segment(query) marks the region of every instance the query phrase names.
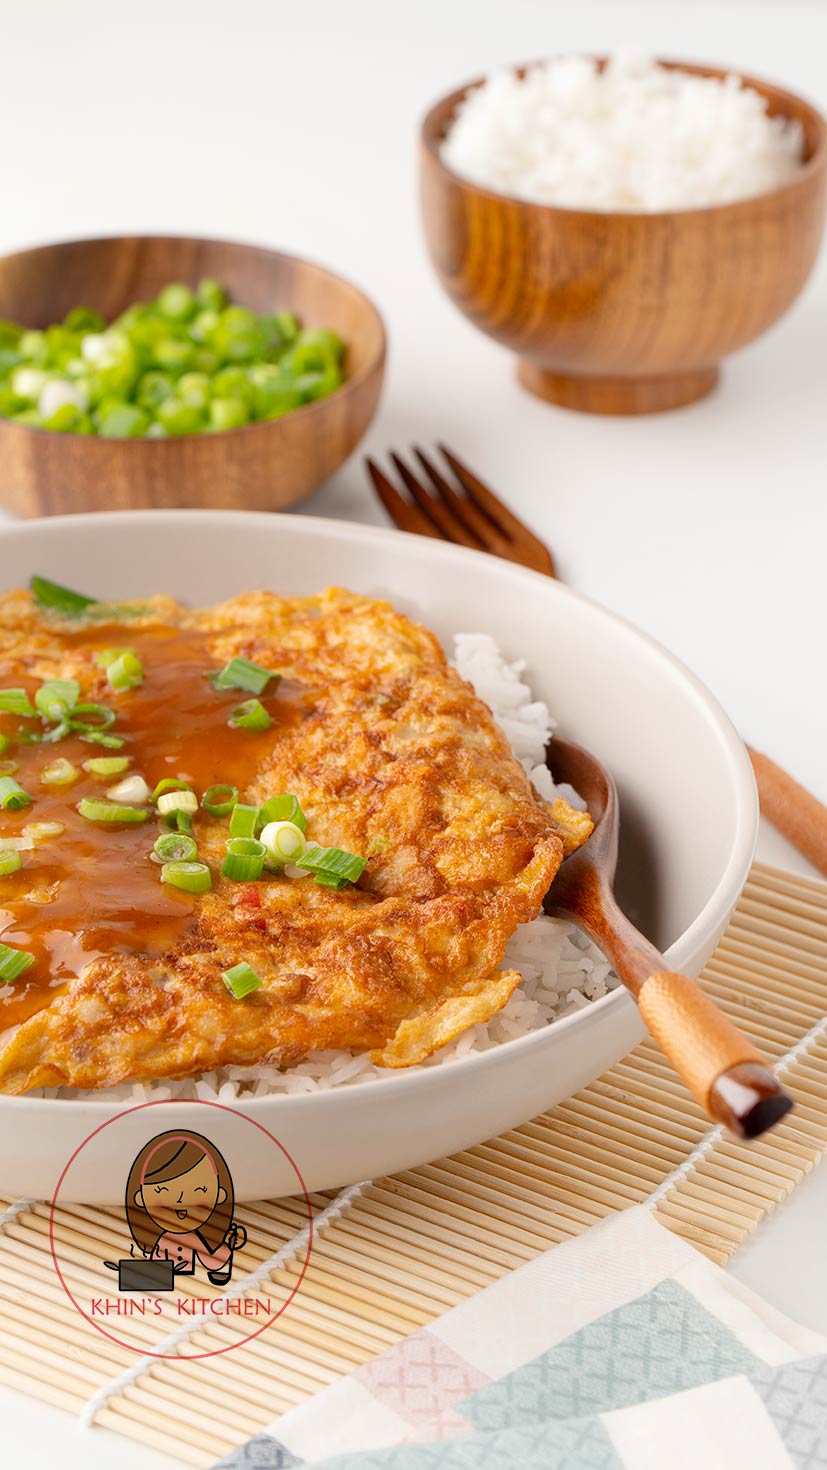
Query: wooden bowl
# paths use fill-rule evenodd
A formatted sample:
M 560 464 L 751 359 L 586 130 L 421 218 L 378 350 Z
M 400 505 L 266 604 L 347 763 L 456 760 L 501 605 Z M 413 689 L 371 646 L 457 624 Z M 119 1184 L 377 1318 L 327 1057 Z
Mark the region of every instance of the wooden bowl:
M 24 251 L 0 259 L 0 316 L 38 329 L 58 321 L 75 305 L 90 306 L 109 321 L 135 301 L 150 298 L 172 280 L 195 286 L 202 277 L 218 278 L 234 301 L 260 311 L 292 309 L 303 325 L 331 327 L 346 342 L 345 383 L 334 395 L 272 420 L 228 431 L 162 439 L 115 440 L 39 430 L 0 419 L 0 500 L 20 514 L 34 515 L 145 507 L 176 507 L 282 509 L 309 495 L 341 465 L 364 435 L 379 400 L 385 356 L 385 333 L 379 312 L 356 287 L 318 265 L 267 249 L 230 242 L 182 237 L 136 236 L 70 241 Z
M 769 112 L 798 119 L 804 135 L 804 163 L 788 182 L 769 192 L 731 204 L 656 213 L 608 213 L 529 203 L 482 187 L 455 174 L 440 161 L 439 149 L 462 98 L 481 81 L 470 83 L 438 102 L 425 117 L 421 137 L 421 195 L 425 234 L 431 259 L 447 293 L 473 323 L 518 354 L 518 380 L 538 396 L 566 407 L 603 414 L 645 413 L 673 408 L 702 397 L 717 384 L 721 359 L 759 336 L 790 307 L 810 274 L 824 230 L 827 126 L 819 113 L 803 99 L 747 76 L 743 80 L 767 99 Z M 703 76 L 724 78 L 722 69 L 664 63 Z

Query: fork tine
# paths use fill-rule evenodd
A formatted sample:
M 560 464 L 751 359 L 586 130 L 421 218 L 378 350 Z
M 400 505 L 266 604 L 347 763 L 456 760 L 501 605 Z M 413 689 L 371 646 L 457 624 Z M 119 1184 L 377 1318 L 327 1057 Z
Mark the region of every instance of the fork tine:
M 439 444 L 440 450 L 470 499 L 493 523 L 504 536 L 511 539 L 515 546 L 525 553 L 521 560 L 548 575 L 555 576 L 554 563 L 548 548 L 495 496 L 493 492 L 470 471 L 444 444 Z
M 431 519 L 444 539 L 470 548 L 480 550 L 482 543 L 468 529 L 466 525 L 445 506 L 428 493 L 427 489 L 421 485 L 397 453 L 391 452 L 390 456 L 408 490 L 421 510 Z
M 401 530 L 438 539 L 442 539 L 434 524 L 413 505 L 400 494 L 371 458 L 367 457 L 365 462 L 377 493 L 394 524 Z
M 439 469 L 418 446 L 414 446 L 414 452 L 441 500 L 458 518 L 485 549 L 496 555 L 508 557 L 511 551 L 510 545 L 493 524 L 468 497 L 459 495 L 446 479 Z

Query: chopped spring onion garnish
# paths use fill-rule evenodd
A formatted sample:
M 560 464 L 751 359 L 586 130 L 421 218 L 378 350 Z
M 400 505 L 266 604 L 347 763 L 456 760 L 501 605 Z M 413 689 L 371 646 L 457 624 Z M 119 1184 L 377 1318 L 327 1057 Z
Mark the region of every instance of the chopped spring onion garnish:
M 195 840 L 186 834 L 177 834 L 169 832 L 157 838 L 153 849 L 154 855 L 162 862 L 187 862 L 195 859 L 197 852 Z
M 184 861 L 169 861 L 164 863 L 161 872 L 161 881 L 175 887 L 191 893 L 202 893 L 210 890 L 212 886 L 211 872 L 208 866 L 202 862 Z
M 34 702 L 39 712 L 47 719 L 54 723 L 62 722 L 70 711 L 74 709 L 80 695 L 80 684 L 74 680 L 47 680 L 36 692 Z
M 132 774 L 111 788 L 105 793 L 108 800 L 129 804 L 142 805 L 150 801 L 150 793 L 148 785 L 142 776 L 138 774 Z
M 22 859 L 18 851 L 12 851 L 10 852 L 0 852 L 0 876 L 7 876 L 21 869 L 22 865 Z
M 21 688 L 0 689 L 0 712 L 6 712 L 30 718 L 35 716 L 37 712 L 31 703 L 25 691 Z
M 72 725 L 78 734 L 80 739 L 87 743 L 95 743 L 109 749 L 121 749 L 125 743 L 124 738 L 109 733 L 103 730 L 83 727 L 79 724 Z
M 52 837 L 61 835 L 65 830 L 65 825 L 61 822 L 42 822 L 27 824 L 23 829 L 24 835 L 30 837 L 33 842 L 47 840 Z
M 74 765 L 65 758 L 59 758 L 43 769 L 40 774 L 41 784 L 57 786 L 69 785 L 78 779 L 80 773 Z
M 132 649 L 106 649 L 97 656 L 98 665 L 105 669 L 110 687 L 117 692 L 123 692 L 138 686 L 143 682 L 144 670 L 140 660 Z
M 222 817 L 228 815 L 236 805 L 238 798 L 238 791 L 236 787 L 228 784 L 221 783 L 210 786 L 204 793 L 202 797 L 202 805 L 209 814 L 216 817 Z
M 85 596 L 39 576 L 33 576 L 30 581 L 30 586 L 35 602 L 40 608 L 55 611 L 72 618 L 83 616 L 87 608 L 95 604 L 95 599 Z
M 180 810 L 175 810 L 164 815 L 163 820 L 165 825 L 169 830 L 191 835 L 193 830 L 192 814 L 186 811 Z
M 281 865 L 287 862 L 297 862 L 305 851 L 307 845 L 303 834 L 299 827 L 290 821 L 279 821 L 266 824 L 260 835 L 260 840 L 267 850 L 268 855 L 276 864 Z
M 245 690 L 257 695 L 263 693 L 272 680 L 280 681 L 281 675 L 244 658 L 233 658 L 221 671 L 206 674 L 215 689 L 238 689 Z
M 81 816 L 90 822 L 136 824 L 145 822 L 148 816 L 147 812 L 134 807 L 112 803 L 102 800 L 90 798 L 83 798 L 78 805 L 78 810 Z
M 33 731 L 20 728 L 19 737 L 23 744 L 55 743 L 63 739 L 70 733 L 72 728 L 71 721 L 67 719 L 60 719 L 60 721 L 47 730 Z
M 0 761 L 0 775 L 14 775 L 19 769 L 19 762 L 12 759 L 9 759 Z
M 233 727 L 254 731 L 262 731 L 268 729 L 272 723 L 271 717 L 258 699 L 251 699 L 234 708 L 228 723 Z
M 153 801 L 157 803 L 160 796 L 167 792 L 174 791 L 186 791 L 192 789 L 188 782 L 180 779 L 170 778 L 163 778 L 156 786 L 152 794 Z
M 259 822 L 259 808 L 241 803 L 236 803 L 233 808 L 230 822 L 229 831 L 231 837 L 250 838 L 255 837 Z
M 12 851 L 30 851 L 34 846 L 33 839 L 29 836 L 24 836 L 17 838 L 0 837 L 0 853 Z
M 83 769 L 92 774 L 106 777 L 119 774 L 125 771 L 130 763 L 130 757 L 103 757 L 89 759 L 83 763 Z
M 260 821 L 264 824 L 286 821 L 298 827 L 303 834 L 307 828 L 307 819 L 296 797 L 291 794 L 284 794 L 269 799 L 262 807 L 260 813 Z
M 0 734 L 0 756 L 8 749 L 10 742 L 7 736 L 3 734 Z
M 0 777 L 0 806 L 7 810 L 20 810 L 31 804 L 32 798 L 13 777 L 8 775 Z
M 366 860 L 339 848 L 324 848 L 312 844 L 297 861 L 298 866 L 313 873 L 316 880 L 326 886 L 333 887 L 357 881 L 364 869 Z
M 242 838 L 236 837 L 229 840 L 227 844 L 226 853 L 221 870 L 222 876 L 238 881 L 257 881 L 261 876 L 267 851 L 262 843 L 252 838 Z
M 262 987 L 262 981 L 256 973 L 246 961 L 242 961 L 229 969 L 222 972 L 222 979 L 227 989 L 234 998 L 240 1000 Z
M 10 983 L 16 980 L 34 961 L 34 956 L 28 953 L 0 943 L 0 983 Z
M 178 790 L 168 791 L 158 796 L 156 803 L 158 812 L 163 816 L 179 811 L 191 814 L 198 809 L 198 800 L 195 792 L 190 789 L 180 789 Z
M 91 702 L 74 705 L 72 712 L 72 727 L 79 730 L 105 730 L 109 728 L 115 723 L 117 716 L 115 711 L 99 703 Z M 84 716 L 82 720 L 77 717 Z

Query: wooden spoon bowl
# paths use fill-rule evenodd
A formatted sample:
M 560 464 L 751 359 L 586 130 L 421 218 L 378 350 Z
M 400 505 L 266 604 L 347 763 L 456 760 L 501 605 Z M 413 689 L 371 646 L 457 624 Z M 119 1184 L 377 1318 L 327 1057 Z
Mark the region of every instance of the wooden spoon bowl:
M 555 737 L 548 743 L 547 762 L 555 781 L 571 784 L 583 797 L 596 826 L 588 841 L 564 860 L 544 903 L 545 912 L 575 924 L 597 944 L 637 1002 L 647 1026 L 700 1105 L 714 1121 L 726 1123 L 739 1137 L 754 1138 L 768 1130 L 792 1108 L 792 1101 L 755 1047 L 747 1040 L 691 978 L 669 971 L 666 960 L 636 929 L 618 907 L 613 890 L 618 848 L 619 816 L 616 789 L 609 773 L 593 755 L 577 746 Z
M 814 108 L 794 94 L 746 76 L 743 80 L 767 99 L 769 113 L 798 119 L 804 135 L 804 162 L 790 180 L 774 190 L 732 204 L 657 213 L 609 213 L 529 203 L 489 190 L 455 174 L 442 163 L 438 151 L 461 101 L 480 79 L 440 100 L 425 117 L 421 136 L 421 197 L 425 236 L 433 265 L 447 294 L 473 323 L 517 354 L 520 383 L 542 398 L 575 409 L 606 414 L 634 414 L 673 408 L 700 398 L 717 384 L 721 359 L 761 335 L 792 305 L 810 274 L 823 234 L 827 169 L 827 124 Z M 682 71 L 723 78 L 724 70 L 680 64 Z
M 10 509 L 27 516 L 104 510 L 172 507 L 282 509 L 309 495 L 336 471 L 363 437 L 379 401 L 385 357 L 385 335 L 381 317 L 369 299 L 350 283 L 315 264 L 267 249 L 225 241 L 167 236 L 134 236 L 71 241 L 23 251 L 0 259 L 0 316 L 39 329 L 59 321 L 78 304 L 96 309 L 108 322 L 135 301 L 151 298 L 165 285 L 177 280 L 194 287 L 202 277 L 218 278 L 234 302 L 260 311 L 293 310 L 303 325 L 334 328 L 346 343 L 345 384 L 331 396 L 275 419 L 228 431 L 162 439 L 113 440 L 40 430 L 0 419 L 0 498 Z

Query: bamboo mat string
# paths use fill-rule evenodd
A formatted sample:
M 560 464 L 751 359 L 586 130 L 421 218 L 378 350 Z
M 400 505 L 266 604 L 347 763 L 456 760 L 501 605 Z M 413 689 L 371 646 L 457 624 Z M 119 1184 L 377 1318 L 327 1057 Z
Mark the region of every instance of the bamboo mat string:
M 314 1232 L 319 1232 L 336 1221 L 343 1212 L 360 1198 L 371 1181 L 365 1181 L 343 1188 L 320 1214 L 284 1243 L 258 1267 L 214 1300 L 218 1304 L 239 1298 L 246 1292 L 256 1288 L 275 1271 L 291 1262 L 311 1241 Z M 142 1357 L 121 1374 L 102 1385 L 81 1408 L 78 1417 L 83 1427 L 91 1427 L 98 1411 L 105 1407 L 110 1397 L 133 1384 L 153 1363 L 159 1356 L 170 1354 L 198 1328 L 203 1328 L 203 1323 L 195 1318 L 183 1323 L 159 1342 L 153 1350 Z
M 0 1232 L 1 1234 L 7 1225 L 11 1224 L 18 1215 L 32 1208 L 37 1201 L 26 1199 L 22 1199 L 14 1202 L 0 1215 Z
M 726 1135 L 724 1124 L 717 1124 L 704 1135 L 687 1156 L 660 1184 L 644 1201 L 645 1208 L 653 1210 L 683 1181 Z M 827 1014 L 818 1021 L 780 1058 L 774 1064 L 774 1070 L 779 1077 L 785 1075 L 804 1054 L 827 1033 Z

